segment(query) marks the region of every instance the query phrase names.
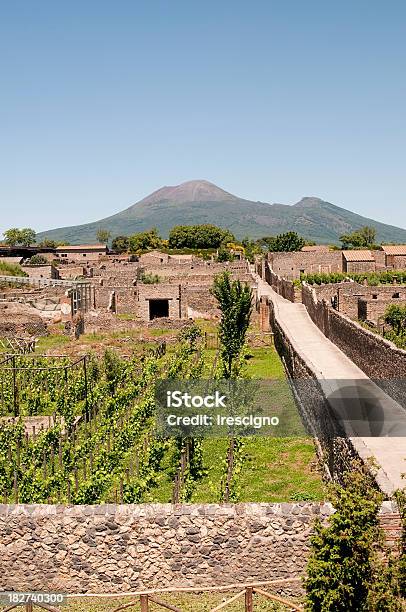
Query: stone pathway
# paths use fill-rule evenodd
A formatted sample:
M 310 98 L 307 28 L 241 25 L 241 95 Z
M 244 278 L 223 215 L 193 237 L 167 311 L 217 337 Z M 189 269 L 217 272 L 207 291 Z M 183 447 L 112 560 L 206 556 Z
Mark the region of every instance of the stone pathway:
M 263 280 L 258 275 L 254 274 L 255 281 L 258 289 L 258 297 L 267 296 L 273 303 L 276 319 L 297 353 L 302 357 L 317 379 L 321 380 L 324 388 L 328 391 L 333 391 L 338 388 L 340 380 L 357 380 L 379 399 L 385 410 L 396 417 L 396 431 L 398 437 L 388 437 L 391 428 L 389 423 L 383 437 L 350 437 L 357 451 L 362 458 L 374 457 L 380 468 L 377 478 L 379 484 L 383 491 L 389 495 L 397 489 L 406 487 L 406 481 L 401 475 L 406 472 L 406 414 L 402 407 L 389 397 L 367 377 L 365 373 L 359 368 L 334 344 L 323 334 L 310 318 L 304 305 L 299 303 L 292 303 L 280 296 Z M 399 438 L 401 431 L 403 435 Z

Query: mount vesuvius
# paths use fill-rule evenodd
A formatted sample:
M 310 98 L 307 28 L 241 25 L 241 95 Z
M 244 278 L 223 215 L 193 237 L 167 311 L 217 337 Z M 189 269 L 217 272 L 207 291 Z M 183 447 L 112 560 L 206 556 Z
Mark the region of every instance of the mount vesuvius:
M 229 193 L 206 180 L 193 180 L 174 186 L 163 187 L 126 209 L 109 217 L 82 225 L 59 228 L 39 233 L 38 240 L 45 238 L 64 241 L 74 244 L 97 242 L 96 233 L 99 228 L 108 229 L 113 237 L 117 235 L 130 235 L 153 227 L 157 228 L 162 237 L 167 237 L 170 230 L 174 225 L 184 225 L 209 223 L 230 229 L 235 236 L 240 239 L 246 236 L 253 238 L 274 235 L 292 230 L 311 240 L 322 243 L 338 243 L 340 234 L 348 233 L 367 225 L 376 228 L 378 242 L 406 242 L 406 230 L 372 220 L 315 197 L 305 197 L 294 205 L 271 204 L 243 199 Z

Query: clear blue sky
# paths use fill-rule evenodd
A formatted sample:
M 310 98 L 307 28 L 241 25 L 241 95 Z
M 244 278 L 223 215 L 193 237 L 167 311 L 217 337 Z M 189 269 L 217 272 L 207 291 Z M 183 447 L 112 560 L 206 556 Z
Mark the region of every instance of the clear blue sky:
M 202 177 L 242 197 L 270 202 L 294 203 L 304 196 L 316 195 L 348 209 L 406 228 L 406 3 L 402 0 L 343 0 L 336 2 L 295 0 L 233 1 L 113 1 L 94 0 L 62 2 L 14 0 L 0 2 L 0 232 L 11 226 L 31 226 L 39 230 L 96 220 L 125 208 L 159 187 Z

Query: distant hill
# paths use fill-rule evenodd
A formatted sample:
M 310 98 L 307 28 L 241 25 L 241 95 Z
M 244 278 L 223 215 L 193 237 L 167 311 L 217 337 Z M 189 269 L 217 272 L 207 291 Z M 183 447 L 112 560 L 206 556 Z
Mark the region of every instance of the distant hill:
M 177 186 L 163 187 L 123 211 L 98 221 L 82 225 L 54 229 L 38 234 L 39 239 L 47 238 L 67 241 L 72 244 L 89 243 L 97 243 L 96 234 L 98 228 L 109 229 L 113 237 L 117 235 L 129 235 L 155 226 L 163 237 L 167 237 L 170 230 L 174 225 L 210 223 L 229 229 L 240 239 L 246 236 L 257 238 L 276 234 L 291 230 L 319 243 L 338 243 L 340 234 L 351 232 L 365 225 L 374 227 L 377 232 L 377 241 L 406 243 L 406 230 L 372 220 L 315 197 L 305 197 L 294 205 L 270 204 L 242 199 L 227 192 L 206 180 L 194 180 Z

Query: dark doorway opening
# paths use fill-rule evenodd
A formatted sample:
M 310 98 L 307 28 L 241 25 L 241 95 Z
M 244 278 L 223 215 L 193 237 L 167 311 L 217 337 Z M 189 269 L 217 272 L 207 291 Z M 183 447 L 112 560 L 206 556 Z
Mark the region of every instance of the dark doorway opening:
M 169 299 L 150 299 L 149 302 L 149 320 L 152 320 L 156 318 L 169 317 Z

